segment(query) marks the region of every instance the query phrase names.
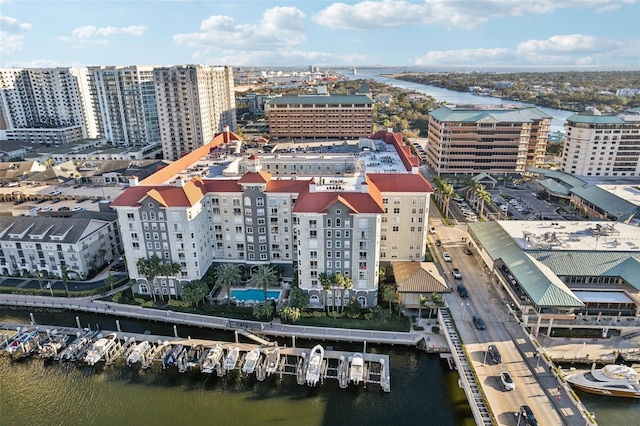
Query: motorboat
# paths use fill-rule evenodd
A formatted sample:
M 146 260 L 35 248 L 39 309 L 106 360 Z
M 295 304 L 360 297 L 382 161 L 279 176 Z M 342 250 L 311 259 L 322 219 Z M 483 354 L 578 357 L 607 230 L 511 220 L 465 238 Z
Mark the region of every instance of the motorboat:
M 201 368 L 202 373 L 211 374 L 220 361 L 224 352 L 222 344 L 217 344 L 209 349 L 209 350 L 203 361 Z
M 633 398 L 640 398 L 640 385 L 638 377 L 638 372 L 633 368 L 623 365 L 612 364 L 606 365 L 600 369 L 595 369 L 595 365 L 590 371 L 573 374 L 566 377 L 566 381 L 570 383 L 573 388 L 581 390 L 588 393 L 611 396 Z
M 163 367 L 166 368 L 176 365 L 179 356 L 184 348 L 182 344 L 177 344 L 170 349 L 165 356 L 163 362 Z
M 84 358 L 84 360 L 87 364 L 92 366 L 98 363 L 104 356 L 111 347 L 116 343 L 117 339 L 117 333 L 111 333 L 105 337 L 99 338 L 93 345 Z
M 256 365 L 260 357 L 260 351 L 257 347 L 247 353 L 246 358 L 245 356 L 244 363 L 242 369 L 243 373 L 251 374 L 254 372 Z
M 97 331 L 89 331 L 83 335 L 78 337 L 60 354 L 59 359 L 62 361 L 75 361 L 83 356 L 88 347 L 92 344 L 93 338 L 97 335 Z
M 324 348 L 320 345 L 316 345 L 311 351 L 308 364 L 305 378 L 307 385 L 311 386 L 315 386 L 318 382 L 320 378 L 321 374 L 322 363 L 324 356 Z
M 195 346 L 194 346 L 189 349 L 186 355 L 186 368 L 193 368 L 199 364 L 202 358 L 204 350 L 204 345 L 200 344 Z
M 39 349 L 39 356 L 43 359 L 56 359 L 59 353 L 64 349 L 69 338 L 66 334 L 57 334 L 54 332 L 46 343 L 42 345 Z
M 239 356 L 239 347 L 235 347 L 229 349 L 223 363 L 223 371 L 228 372 L 234 369 L 235 369 Z
M 280 348 L 275 346 L 271 351 L 267 352 L 266 359 L 266 372 L 267 376 L 276 373 L 279 366 L 280 356 Z
M 6 352 L 12 355 L 17 352 L 22 351 L 25 344 L 34 339 L 37 335 L 39 331 L 39 327 L 34 327 L 26 330 L 20 333 L 14 338 L 10 342 L 5 348 Z
M 364 374 L 364 361 L 362 353 L 355 353 L 350 359 L 350 366 L 349 379 L 353 384 L 357 385 L 363 380 Z
M 141 358 L 149 349 L 151 345 L 148 341 L 145 340 L 136 344 L 131 350 L 128 355 L 126 361 L 127 365 L 132 365 L 137 363 Z

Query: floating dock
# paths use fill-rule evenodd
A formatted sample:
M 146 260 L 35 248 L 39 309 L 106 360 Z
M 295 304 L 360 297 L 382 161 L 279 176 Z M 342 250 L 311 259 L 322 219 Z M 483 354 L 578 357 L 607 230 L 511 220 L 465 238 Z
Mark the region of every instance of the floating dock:
M 38 344 L 46 344 L 49 333 L 44 334 L 44 330 L 55 329 L 57 335 L 66 334 L 72 342 L 54 358 L 63 361 L 83 361 L 86 354 L 91 352 L 93 346 L 99 339 L 112 334 L 116 334 L 116 339 L 104 352 L 98 362 L 108 366 L 121 362 L 130 368 L 137 366 L 148 369 L 154 363 L 162 364 L 169 351 L 178 345 L 182 345 L 182 349 L 177 356 L 175 365 L 181 373 L 194 369 L 198 369 L 205 374 L 214 373 L 221 377 L 233 373 L 245 376 L 255 375 L 257 380 L 262 381 L 272 375 L 282 378 L 286 376 L 294 376 L 299 384 L 304 385 L 312 349 L 295 347 L 295 339 L 292 339 L 293 347 L 281 347 L 272 342 L 243 330 L 237 330 L 235 342 L 172 337 L 104 330 L 99 333 L 87 329 L 39 325 L 43 335 Z M 347 388 L 349 384 L 349 361 L 355 353 L 324 348 L 318 383 L 322 384 L 326 380 L 337 380 L 341 388 Z M 389 356 L 385 354 L 375 354 L 362 352 L 364 365 L 361 383 L 364 388 L 368 385 L 379 385 L 384 392 L 390 392 Z M 222 353 L 215 362 L 203 369 L 203 365 L 210 351 L 214 350 L 218 345 L 222 347 Z M 24 328 L 30 326 L 4 323 L 0 323 L 0 334 L 6 335 L 7 330 L 14 330 L 18 327 Z M 238 340 L 239 334 L 256 343 L 245 343 Z M 237 357 L 234 362 L 225 363 L 230 356 Z M 138 344 L 145 341 L 149 343 L 142 348 Z M 237 355 L 233 353 L 235 348 L 239 349 Z M 138 351 L 134 357 L 130 357 L 134 351 Z M 253 351 L 252 356 L 246 356 Z

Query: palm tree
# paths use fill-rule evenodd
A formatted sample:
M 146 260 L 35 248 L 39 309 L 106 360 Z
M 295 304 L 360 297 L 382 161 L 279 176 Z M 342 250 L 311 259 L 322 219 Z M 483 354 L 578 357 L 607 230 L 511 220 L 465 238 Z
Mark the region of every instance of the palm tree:
M 325 306 L 327 310 L 327 315 L 329 312 L 329 308 L 328 299 L 329 289 L 332 288 L 333 282 L 333 278 L 327 274 L 322 272 L 319 276 L 320 283 L 323 288 L 325 292 Z
M 491 196 L 484 185 L 479 185 L 479 186 L 476 190 L 476 194 L 478 198 L 479 205 L 478 209 L 481 217 L 483 216 L 485 203 L 491 201 Z
M 41 293 L 43 291 L 42 278 L 40 271 L 37 268 L 36 271 L 36 276 L 38 280 Z
M 181 265 L 178 263 L 165 263 L 161 265 L 161 275 L 165 276 L 167 278 L 171 277 L 175 277 L 181 270 Z M 169 299 L 171 299 L 171 295 L 169 291 L 169 296 L 168 294 Z
M 155 285 L 154 281 L 157 276 L 161 273 L 161 260 L 157 255 L 153 254 L 149 259 L 140 258 L 136 263 L 139 273 L 145 276 L 145 278 L 150 288 L 154 302 L 156 301 L 155 290 Z
M 110 286 L 111 291 L 113 291 L 113 286 L 115 282 L 115 279 L 112 274 L 111 270 L 110 269 L 108 275 L 104 281 L 105 283 L 106 284 Z
M 68 271 L 69 273 L 68 267 L 66 264 L 62 264 L 60 270 L 61 268 L 61 275 L 63 283 L 64 286 L 66 291 L 67 297 L 69 297 L 70 296 L 68 286 Z
M 426 305 L 429 300 L 428 298 L 421 294 L 420 293 L 419 300 L 419 313 L 418 317 L 421 318 L 421 312 L 424 307 L 426 307 Z
M 388 285 L 383 288 L 383 298 L 388 301 L 390 312 L 392 314 L 393 314 L 392 307 L 392 301 L 393 303 L 397 302 L 397 294 L 396 289 L 394 285 Z
M 215 287 L 210 291 L 212 292 L 218 286 L 224 286 L 226 290 L 227 299 L 227 303 L 229 306 L 230 302 L 231 287 L 239 284 L 241 280 L 240 271 L 236 265 L 228 263 L 223 264 L 219 265 L 215 268 L 216 275 L 215 282 Z
M 258 288 L 262 288 L 264 293 L 264 301 L 266 304 L 267 298 L 267 291 L 270 286 L 274 286 L 277 282 L 277 277 L 276 273 L 272 267 L 263 265 L 258 268 L 252 275 L 249 284 L 253 287 Z
M 449 220 L 450 208 L 450 203 L 451 199 L 455 193 L 455 191 L 452 185 L 447 183 L 443 183 L 441 190 L 442 195 L 445 197 L 444 203 L 445 219 Z
M 345 290 L 352 288 L 352 282 L 351 278 L 347 276 L 343 276 L 340 272 L 335 275 L 335 282 L 340 291 L 340 312 L 344 311 L 344 297 L 343 295 Z

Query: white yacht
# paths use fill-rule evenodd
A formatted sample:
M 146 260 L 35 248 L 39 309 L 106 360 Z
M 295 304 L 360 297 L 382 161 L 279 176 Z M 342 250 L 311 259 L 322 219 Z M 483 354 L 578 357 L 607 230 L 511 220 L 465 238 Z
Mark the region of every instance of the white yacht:
M 117 339 L 117 333 L 111 333 L 105 337 L 99 338 L 93 345 L 85 357 L 84 360 L 87 364 L 92 366 L 98 363 L 112 346 L 116 343 Z
M 126 363 L 129 365 L 136 364 L 140 359 L 144 353 L 148 351 L 150 347 L 150 343 L 147 341 L 143 341 L 136 344 L 127 357 Z
M 201 369 L 202 373 L 211 374 L 216 366 L 219 362 L 224 352 L 222 344 L 217 344 L 211 348 L 210 348 L 206 356 L 203 361 Z
M 266 365 L 266 372 L 267 376 L 269 376 L 277 371 L 279 365 L 280 357 L 280 348 L 275 346 L 271 351 L 267 352 Z
M 362 353 L 355 353 L 350 359 L 350 368 L 349 379 L 353 384 L 357 385 L 363 380 L 364 374 L 364 361 Z
M 224 360 L 223 368 L 225 372 L 228 372 L 234 369 L 235 369 L 239 356 L 239 347 L 233 347 L 228 350 L 226 356 Z
M 54 332 L 51 336 L 48 342 L 42 345 L 39 350 L 39 356 L 43 359 L 53 359 L 57 358 L 59 353 L 65 348 L 68 340 L 68 336 L 64 334 L 58 334 Z
M 567 382 L 569 382 L 573 388 L 581 390 L 588 393 L 611 396 L 634 398 L 640 398 L 640 385 L 638 377 L 638 372 L 632 368 L 624 365 L 615 365 L 617 364 L 606 365 L 601 369 L 595 369 L 595 365 L 590 371 L 573 374 L 566 377 Z
M 324 359 L 324 348 L 320 345 L 316 345 L 312 350 L 310 355 L 305 378 L 307 385 L 311 386 L 315 386 L 318 382 L 320 378 L 322 371 L 321 372 L 323 357 Z
M 244 373 L 250 374 L 254 372 L 256 365 L 260 357 L 260 351 L 257 347 L 247 353 L 244 362 L 242 369 Z

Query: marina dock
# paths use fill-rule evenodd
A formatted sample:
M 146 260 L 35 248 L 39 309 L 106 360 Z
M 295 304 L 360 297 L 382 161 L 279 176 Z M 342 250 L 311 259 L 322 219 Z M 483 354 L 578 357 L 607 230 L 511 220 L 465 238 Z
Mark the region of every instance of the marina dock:
M 67 341 L 52 358 L 64 362 L 84 362 L 90 365 L 102 364 L 106 366 L 122 365 L 129 368 L 137 366 L 145 370 L 155 364 L 168 368 L 177 368 L 181 373 L 198 368 L 204 375 L 214 373 L 221 377 L 229 374 L 254 375 L 259 382 L 274 374 L 282 380 L 285 376 L 294 376 L 298 384 L 314 386 L 316 382 L 311 383 L 307 380 L 313 349 L 296 347 L 294 338 L 291 347 L 283 347 L 245 330 L 236 330 L 235 342 L 174 337 L 106 330 L 98 332 L 80 328 L 39 325 L 37 335 L 23 352 L 24 357 L 34 353 L 54 336 L 67 335 Z M 350 386 L 349 379 L 350 363 L 355 353 L 333 350 L 327 346 L 319 363 L 319 374 L 317 383 L 322 384 L 326 380 L 337 380 L 341 389 Z M 384 392 L 390 392 L 389 356 L 385 354 L 375 354 L 362 352 L 363 365 L 361 379 L 354 385 L 379 385 Z M 5 346 L 10 344 L 23 330 L 33 329 L 34 325 L 24 324 L 0 323 L 0 336 L 7 336 Z M 207 362 L 207 357 L 218 345 L 223 349 L 215 360 L 211 357 Z M 240 342 L 241 335 L 252 342 Z M 203 369 L 205 362 L 210 363 Z

